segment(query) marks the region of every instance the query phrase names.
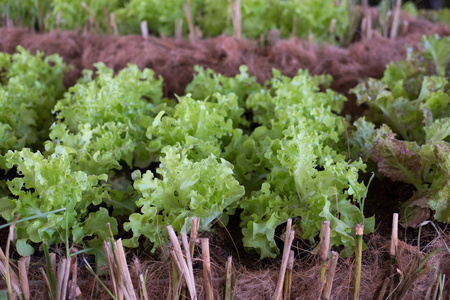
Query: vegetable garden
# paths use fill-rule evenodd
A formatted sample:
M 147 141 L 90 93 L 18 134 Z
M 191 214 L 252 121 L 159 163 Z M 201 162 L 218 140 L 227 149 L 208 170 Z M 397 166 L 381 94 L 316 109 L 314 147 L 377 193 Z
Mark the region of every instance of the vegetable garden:
M 168 299 L 449 299 L 450 256 L 448 224 L 450 220 L 450 29 L 446 9 L 430 13 L 400 2 L 382 1 L 377 9 L 345 1 L 255 1 L 43 1 L 6 1 L 2 8 L 3 26 L 0 30 L 0 210 L 2 234 L 0 258 L 1 296 L 7 299 Z

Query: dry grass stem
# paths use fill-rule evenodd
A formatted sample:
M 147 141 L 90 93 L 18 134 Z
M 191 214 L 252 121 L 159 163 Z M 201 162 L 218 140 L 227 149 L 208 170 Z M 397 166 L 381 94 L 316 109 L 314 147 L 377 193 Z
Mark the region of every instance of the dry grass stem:
M 336 268 L 339 257 L 339 253 L 335 251 L 332 251 L 331 258 L 329 263 L 327 272 L 326 276 L 325 285 L 323 289 L 322 297 L 326 300 L 330 299 L 333 283 L 336 271 Z
M 113 30 L 113 32 L 114 36 L 118 36 L 118 30 L 117 25 L 115 19 L 115 15 L 114 13 L 110 13 L 110 23 Z
M 282 295 L 284 279 L 288 261 L 289 257 L 290 248 L 291 248 L 294 237 L 295 234 L 293 230 L 291 230 L 292 226 L 292 219 L 288 219 L 286 229 L 285 236 L 285 240 L 283 252 L 282 262 L 277 283 L 277 285 L 274 299 L 278 300 L 282 300 Z
M 170 240 L 174 249 L 174 253 L 177 259 L 177 265 L 181 274 L 184 278 L 192 300 L 197 299 L 195 283 L 193 278 L 193 274 L 191 275 L 190 269 L 185 258 L 184 258 L 182 250 L 179 242 L 174 230 L 171 225 L 166 227 L 168 231 Z M 187 252 L 189 252 L 189 248 L 188 246 Z M 190 259 L 190 256 L 187 258 Z
M 319 256 L 321 269 L 321 286 L 320 290 L 319 295 L 321 295 L 326 282 L 326 276 L 327 262 L 330 245 L 330 222 L 328 221 L 323 221 L 322 224 L 321 228 L 320 241 Z
M 22 289 L 23 295 L 24 300 L 29 300 L 30 298 L 30 293 L 28 277 L 28 273 L 30 262 L 30 257 L 28 256 L 24 256 L 26 257 L 21 257 L 18 262 L 19 283 Z
M 140 23 L 140 27 L 142 36 L 144 39 L 148 39 L 149 34 L 148 30 L 147 21 L 146 22 L 145 20 Z
M 401 0 L 397 0 L 396 2 L 396 6 L 394 11 L 393 20 L 390 33 L 390 39 L 393 40 L 397 37 L 397 28 L 398 26 L 400 13 L 402 1 Z
M 289 300 L 291 299 L 292 281 L 292 276 L 294 264 L 295 257 L 294 255 L 294 251 L 291 250 L 289 253 L 288 263 L 287 266 L 285 278 L 284 287 L 284 300 Z
M 359 299 L 361 282 L 361 276 L 362 254 L 362 239 L 364 231 L 364 226 L 362 223 L 356 225 L 355 230 L 356 239 L 355 256 L 354 278 L 352 299 L 355 300 Z
M 179 41 L 182 40 L 182 33 L 183 19 L 180 19 L 175 21 L 175 31 L 174 36 L 175 40 Z
M 183 8 L 186 18 L 188 24 L 189 32 L 189 40 L 191 43 L 195 41 L 196 37 L 195 35 L 195 31 L 191 16 L 190 7 L 190 0 L 186 0 L 188 1 L 184 4 L 183 3 Z
M 226 278 L 225 291 L 225 295 L 224 300 L 231 300 L 232 298 L 232 256 L 230 256 L 227 258 L 226 267 Z
M 212 279 L 211 264 L 210 254 L 209 243 L 209 239 L 205 238 L 204 238 L 202 239 L 201 240 L 202 256 L 203 266 L 203 278 L 205 290 L 205 299 L 208 300 L 214 300 L 213 293 Z
M 198 233 L 200 221 L 200 219 L 195 217 L 191 219 L 191 223 L 190 242 L 190 247 L 191 257 L 193 257 L 195 248 L 195 245 L 198 241 Z

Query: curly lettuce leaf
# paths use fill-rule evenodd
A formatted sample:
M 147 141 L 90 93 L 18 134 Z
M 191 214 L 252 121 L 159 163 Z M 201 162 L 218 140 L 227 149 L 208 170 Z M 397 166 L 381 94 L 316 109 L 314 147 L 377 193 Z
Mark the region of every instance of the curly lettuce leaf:
M 238 201 L 244 194 L 244 189 L 234 177 L 232 165 L 223 159 L 219 159 L 212 155 L 199 161 L 190 160 L 187 155 L 187 149 L 171 146 L 167 146 L 162 149 L 163 156 L 156 176 L 148 170 L 142 177 L 138 170 L 133 174 L 135 183 L 134 184 L 135 189 L 142 193 L 142 198 L 135 203 L 141 208 L 141 212 L 130 215 L 129 222 L 125 223 L 124 228 L 133 232 L 133 237 L 124 241 L 124 245 L 137 248 L 139 236 L 145 236 L 153 245 L 153 251 L 160 245 L 164 244 L 167 240 L 166 226 L 170 224 L 178 232 L 187 231 L 190 224 L 191 217 L 199 217 L 201 230 L 208 230 L 215 219 L 221 219 L 226 226 L 226 214 L 233 214 L 238 205 Z
M 381 136 L 374 144 L 372 151 L 372 156 L 377 163 L 379 172 L 390 178 L 394 181 L 401 181 L 414 185 L 417 190 L 412 197 L 412 198 L 402 205 L 402 212 L 403 224 L 409 226 L 416 226 L 426 219 L 429 215 L 429 208 L 435 210 L 435 218 L 440 221 L 449 222 L 449 216 L 446 202 L 448 202 L 447 194 L 450 177 L 450 145 L 446 142 L 442 141 L 436 142 L 429 142 L 421 146 L 414 142 L 403 141 L 396 139 L 394 134 L 391 132 Z
M 25 147 L 41 148 L 40 142 L 48 138 L 49 128 L 53 121 L 52 112 L 53 107 L 64 91 L 63 78 L 64 72 L 68 70 L 61 57 L 55 55 L 51 55 L 44 58 L 44 53 L 38 51 L 34 57 L 28 51 L 19 46 L 15 54 L 0 53 L 0 155 L 5 153 L 9 150 L 19 150 Z
M 134 166 L 145 167 L 154 159 L 146 149 L 147 143 L 145 133 L 148 127 L 152 124 L 154 116 L 161 106 L 165 106 L 162 96 L 162 78 L 155 79 L 153 71 L 146 69 L 141 71 L 134 65 L 130 65 L 113 77 L 113 70 L 108 68 L 102 62 L 95 65 L 97 69 L 95 79 L 92 71 L 84 71 L 84 78 L 74 86 L 70 88 L 64 99 L 60 100 L 55 107 L 56 116 L 58 121 L 52 127 L 50 135 L 51 140 L 45 144 L 47 153 L 64 152 L 72 154 L 80 170 L 84 170 L 92 174 L 111 173 L 115 170 L 120 170 L 124 161 L 130 168 Z
M 431 58 L 433 62 L 436 67 L 436 71 L 439 76 L 448 76 L 447 70 L 450 59 L 450 37 L 443 37 L 441 38 L 437 35 L 433 35 L 428 37 L 425 36 L 422 38 L 421 45 L 424 49 L 425 53 L 425 56 Z
M 16 212 L 21 218 L 25 218 L 64 208 L 63 212 L 49 214 L 44 218 L 40 218 L 16 224 L 16 235 L 19 240 L 37 243 L 46 241 L 50 244 L 57 243 L 64 240 L 67 232 L 74 243 L 81 243 L 86 233 L 81 233 L 85 218 L 88 214 L 88 207 L 92 205 L 99 205 L 105 199 L 109 197 L 107 191 L 101 184 L 109 178 L 104 174 L 98 175 L 89 175 L 82 171 L 74 171 L 71 167 L 72 160 L 68 154 L 56 154 L 47 158 L 38 152 L 34 153 L 25 147 L 22 151 L 8 152 L 6 156 L 6 168 L 16 168 L 20 177 L 16 177 L 6 183 L 12 195 L 4 198 L 7 208 L 1 215 L 8 221 L 12 221 Z M 103 231 L 99 230 L 95 233 L 101 235 Z M 118 231 L 116 226 L 112 231 Z
M 232 118 L 239 118 L 243 111 L 238 107 L 237 98 L 233 93 L 227 96 L 216 94 L 212 97 L 217 101 L 212 103 L 209 99 L 203 100 L 195 100 L 189 95 L 177 98 L 179 102 L 175 108 L 172 114 L 167 114 L 163 111 L 159 113 L 147 129 L 146 137 L 150 140 L 148 147 L 149 151 L 157 156 L 165 146 L 171 146 L 180 145 L 185 148 L 189 149 L 188 156 L 193 159 L 202 159 L 211 155 L 220 156 L 225 137 L 230 137 L 233 131 L 233 122 Z

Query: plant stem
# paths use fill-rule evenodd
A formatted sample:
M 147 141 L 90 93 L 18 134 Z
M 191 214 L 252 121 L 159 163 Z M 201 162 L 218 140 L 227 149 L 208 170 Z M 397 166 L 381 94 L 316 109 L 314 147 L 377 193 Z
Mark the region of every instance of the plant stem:
M 339 257 L 339 253 L 335 251 L 332 251 L 331 258 L 328 271 L 327 273 L 325 285 L 323 292 L 322 297 L 326 300 L 330 299 L 333 282 L 335 276 L 336 268 Z
M 277 300 L 281 300 L 282 298 L 283 286 L 286 269 L 289 255 L 289 253 L 294 237 L 294 232 L 295 231 L 291 230 L 292 226 L 292 219 L 288 219 L 286 229 L 285 235 L 285 239 L 283 253 L 282 262 L 277 283 L 277 286 L 274 299 Z
M 356 241 L 355 254 L 355 259 L 354 280 L 354 286 L 353 295 L 352 299 L 355 300 L 359 299 L 360 288 L 361 278 L 361 274 L 362 252 L 362 239 L 364 230 L 364 226 L 361 222 L 361 224 L 357 224 L 355 228 Z
M 232 256 L 229 256 L 226 263 L 226 278 L 225 295 L 224 300 L 231 300 L 232 276 Z
M 292 287 L 292 278 L 294 262 L 295 258 L 294 257 L 294 251 L 291 250 L 289 253 L 288 263 L 287 266 L 285 279 L 284 286 L 284 300 L 290 300 L 291 291 Z
M 209 239 L 201 239 L 202 254 L 203 266 L 203 277 L 205 289 L 205 299 L 208 300 L 213 300 L 214 298 L 213 293 L 212 280 L 211 267 L 210 254 L 209 243 Z
M 323 291 L 326 282 L 326 278 L 327 262 L 330 244 L 330 222 L 328 221 L 323 221 L 322 224 L 321 228 L 320 243 L 319 255 L 321 268 L 321 285 L 319 295 L 321 295 Z
M 398 217 L 399 217 L 398 213 L 394 213 L 393 215 L 392 228 L 391 238 L 390 253 L 390 274 L 391 280 L 390 289 L 389 289 L 391 294 L 392 292 L 397 284 L 396 285 L 395 275 L 397 274 L 396 270 L 397 266 L 397 259 L 398 237 Z

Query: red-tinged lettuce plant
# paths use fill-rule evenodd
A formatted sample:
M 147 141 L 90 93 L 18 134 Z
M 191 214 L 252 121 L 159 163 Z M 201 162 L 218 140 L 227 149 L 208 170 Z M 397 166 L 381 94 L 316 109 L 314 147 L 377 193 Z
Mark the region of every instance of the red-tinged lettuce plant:
M 367 120 L 379 126 L 386 123 L 402 140 L 415 141 L 420 144 L 424 143 L 430 140 L 436 141 L 445 139 L 439 131 L 434 130 L 437 126 L 444 130 L 449 127 L 450 105 L 450 84 L 447 76 L 450 57 L 450 37 L 431 36 L 422 40 L 423 54 L 409 49 L 406 60 L 388 65 L 381 80 L 370 79 L 358 85 L 353 91 L 357 95 L 358 103 L 368 105 L 369 109 L 365 116 Z
M 374 160 L 378 165 L 378 170 L 393 181 L 398 181 L 412 184 L 417 189 L 411 198 L 407 202 L 402 205 L 402 212 L 403 224 L 411 226 L 417 226 L 422 222 L 429 217 L 429 208 L 435 211 L 434 216 L 436 220 L 450 223 L 450 145 L 443 141 L 435 143 L 428 143 L 420 146 L 415 142 L 411 142 L 395 139 L 395 135 L 391 132 L 389 132 L 376 141 L 372 149 L 372 155 Z
M 382 80 L 371 79 L 354 89 L 360 104 L 364 103 L 370 106 L 365 118 L 358 119 L 354 124 L 355 129 L 351 136 L 352 154 L 355 158 L 359 156 L 368 160 L 372 159 L 377 165 L 379 172 L 394 181 L 409 183 L 415 187 L 414 195 L 402 206 L 402 220 L 405 225 L 416 226 L 429 217 L 431 208 L 434 212 L 434 216 L 437 220 L 450 223 L 449 189 L 450 159 L 450 83 L 448 78 L 450 55 L 450 37 L 431 36 L 422 38 L 423 53 L 409 50 L 407 60 L 388 65 Z M 376 129 L 381 123 L 386 123 Z

